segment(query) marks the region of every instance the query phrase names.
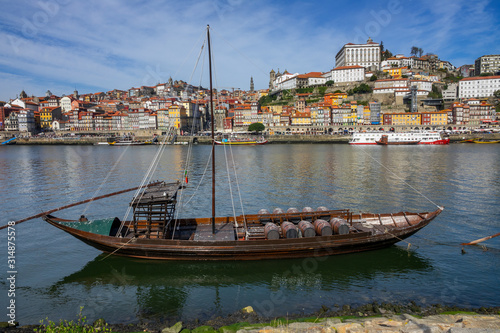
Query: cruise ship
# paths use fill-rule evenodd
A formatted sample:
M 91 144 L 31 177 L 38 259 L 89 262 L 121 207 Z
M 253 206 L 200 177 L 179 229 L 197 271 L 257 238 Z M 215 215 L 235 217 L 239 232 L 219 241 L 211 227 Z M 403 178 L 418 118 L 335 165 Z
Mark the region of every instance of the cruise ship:
M 388 135 L 388 142 L 405 142 L 403 141 L 413 142 L 418 141 L 418 144 L 439 145 L 444 145 L 449 144 L 450 140 L 449 138 L 442 138 L 440 132 L 422 131 L 417 132 L 371 132 L 353 133 L 353 137 L 349 140 L 349 144 L 354 145 L 376 145 L 383 135 Z

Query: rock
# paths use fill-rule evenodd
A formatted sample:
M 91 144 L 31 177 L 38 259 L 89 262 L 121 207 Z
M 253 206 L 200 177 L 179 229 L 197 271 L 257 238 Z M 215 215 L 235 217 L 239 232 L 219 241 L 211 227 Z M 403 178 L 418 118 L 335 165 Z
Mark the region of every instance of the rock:
M 250 314 L 250 313 L 254 313 L 254 308 L 253 310 L 252 306 L 248 306 L 244 308 L 240 311 L 243 313 Z
M 171 327 L 163 329 L 161 332 L 164 333 L 179 333 L 181 330 L 183 325 L 182 322 L 177 322 L 176 324 Z
M 15 322 L 15 325 L 12 325 L 8 322 L 0 322 L 0 328 L 5 328 L 18 326 L 20 324 L 17 322 Z
M 336 329 L 338 333 L 351 333 L 364 332 L 364 329 L 362 325 L 358 323 L 344 323 L 336 325 L 335 324 L 335 329 Z

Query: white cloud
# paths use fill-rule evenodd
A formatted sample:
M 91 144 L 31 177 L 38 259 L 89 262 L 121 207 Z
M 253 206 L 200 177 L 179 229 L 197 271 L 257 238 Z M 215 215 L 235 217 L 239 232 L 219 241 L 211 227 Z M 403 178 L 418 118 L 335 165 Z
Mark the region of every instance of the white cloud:
M 267 88 L 270 69 L 279 69 L 302 73 L 311 71 L 325 71 L 334 67 L 334 57 L 343 44 L 353 41 L 361 31 L 376 41 L 384 41 L 384 46 L 394 53 L 409 53 L 411 46 L 417 45 L 426 51 L 436 53 L 444 59 L 462 61 L 470 57 L 469 63 L 482 54 L 495 53 L 494 45 L 498 45 L 498 8 L 492 8 L 492 1 L 417 1 L 392 0 L 387 2 L 355 1 L 341 8 L 327 0 L 314 3 L 296 2 L 267 2 L 261 0 L 204 0 L 204 1 L 101 1 L 44 0 L 7 2 L 0 13 L 0 71 L 16 75 L 27 86 L 25 90 L 46 91 L 48 89 L 58 94 L 70 94 L 75 87 L 94 88 L 98 90 L 127 89 L 133 86 L 152 85 L 171 76 L 175 79 L 189 80 L 207 23 L 209 23 L 213 29 L 214 52 L 219 86 L 233 86 L 248 90 L 250 77 L 253 76 L 256 88 Z M 388 9 L 394 1 L 399 5 L 401 12 L 392 14 L 386 23 L 374 16 Z M 0 100 L 13 97 L 7 86 L 2 85 Z M 193 84 L 199 84 L 199 74 L 193 76 Z M 368 23 L 380 25 L 374 30 Z M 481 24 L 475 18 L 480 17 Z

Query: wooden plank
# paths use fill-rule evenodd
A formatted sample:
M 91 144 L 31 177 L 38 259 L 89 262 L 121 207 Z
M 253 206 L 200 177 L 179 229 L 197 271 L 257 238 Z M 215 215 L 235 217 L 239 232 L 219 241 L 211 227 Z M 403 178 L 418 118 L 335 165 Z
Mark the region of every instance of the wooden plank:
M 215 224 L 215 234 L 212 233 L 212 225 L 198 225 L 195 232 L 194 237 L 194 241 L 232 241 L 236 240 L 235 235 L 234 228 L 232 223 L 225 224 Z

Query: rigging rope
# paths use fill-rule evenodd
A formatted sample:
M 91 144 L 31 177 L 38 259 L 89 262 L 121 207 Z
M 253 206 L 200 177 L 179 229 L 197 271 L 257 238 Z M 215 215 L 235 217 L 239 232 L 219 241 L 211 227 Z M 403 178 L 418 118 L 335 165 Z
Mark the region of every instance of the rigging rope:
M 368 156 L 387 171 L 401 181 L 410 188 L 423 197 L 438 208 L 443 209 L 443 207 L 438 205 L 438 204 L 433 201 L 424 194 L 418 190 L 394 172 L 379 161 L 372 156 L 364 149 L 360 147 L 359 147 L 363 153 L 364 153 Z
M 229 145 L 231 153 L 233 169 L 236 183 L 237 190 L 241 207 L 243 220 L 245 232 L 246 236 L 248 236 L 248 231 L 246 222 L 246 218 L 244 209 L 243 202 L 241 195 L 241 191 L 240 189 L 239 182 L 237 174 L 237 171 L 235 166 L 234 155 L 232 152 L 232 147 L 233 146 Z
M 115 169 L 119 164 L 121 160 L 124 156 L 129 147 L 130 146 L 127 146 L 120 155 L 109 171 L 106 176 L 92 196 L 91 199 L 94 199 L 101 190 L 102 188 L 106 183 L 108 179 Z M 85 215 L 86 211 L 89 209 L 91 204 L 92 204 L 93 200 L 92 200 L 85 206 L 81 214 L 79 215 Z
M 170 129 L 164 137 L 162 142 L 160 143 L 156 153 L 150 165 L 148 170 L 142 180 L 141 185 L 142 186 L 147 182 L 151 180 L 153 174 L 156 169 L 159 162 L 160 158 L 164 151 L 166 146 L 167 139 L 171 136 L 173 132 Z M 121 235 L 121 232 L 133 206 L 133 203 L 141 200 L 145 192 L 145 188 L 144 190 L 140 188 L 135 193 L 133 197 L 132 203 L 128 206 L 127 210 L 121 222 L 117 235 Z
M 234 221 L 235 221 L 235 226 L 238 227 L 238 224 L 236 218 L 236 214 L 234 200 L 233 195 L 231 182 L 230 175 L 229 164 L 228 160 L 227 153 L 226 145 L 223 145 L 224 149 L 224 153 L 225 157 L 227 174 L 228 178 L 229 188 L 230 196 L 232 205 Z M 232 150 L 230 149 L 228 150 L 231 150 L 231 156 L 232 154 Z M 234 165 L 233 163 L 233 168 L 235 168 Z

